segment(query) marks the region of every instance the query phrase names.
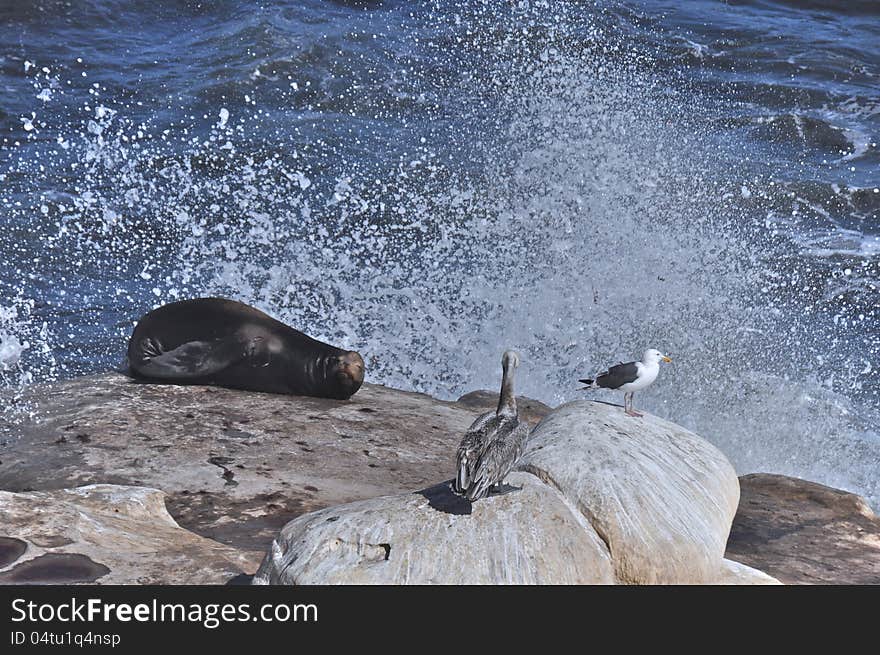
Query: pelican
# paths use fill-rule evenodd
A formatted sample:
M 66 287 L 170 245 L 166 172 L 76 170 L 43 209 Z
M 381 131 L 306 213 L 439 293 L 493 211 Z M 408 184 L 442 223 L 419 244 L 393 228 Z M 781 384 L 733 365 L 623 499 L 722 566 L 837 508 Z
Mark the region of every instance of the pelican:
M 642 361 L 623 363 L 611 367 L 593 379 L 584 379 L 578 380 L 587 385 L 581 389 L 605 388 L 624 391 L 624 406 L 625 412 L 628 416 L 639 417 L 644 416 L 633 409 L 633 402 L 634 392 L 648 387 L 654 382 L 658 375 L 660 362 L 672 362 L 671 358 L 654 349 L 648 349 L 643 355 Z
M 519 364 L 519 356 L 515 351 L 509 350 L 502 355 L 503 377 L 497 411 L 484 413 L 473 422 L 459 445 L 457 453 L 457 475 L 453 483 L 453 490 L 471 501 L 486 497 L 494 487 L 499 488 L 521 454 L 524 443 L 530 432 L 528 424 L 519 420 L 514 392 L 514 372 Z

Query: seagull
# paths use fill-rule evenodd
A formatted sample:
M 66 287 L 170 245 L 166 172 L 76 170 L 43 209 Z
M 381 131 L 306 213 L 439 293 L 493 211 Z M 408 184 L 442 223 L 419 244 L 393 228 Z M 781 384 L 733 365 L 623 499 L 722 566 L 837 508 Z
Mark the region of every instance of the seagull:
M 578 380 L 587 385 L 584 389 L 606 388 L 625 391 L 624 404 L 625 412 L 628 416 L 639 417 L 644 416 L 633 409 L 633 397 L 635 391 L 645 389 L 653 383 L 659 374 L 659 362 L 672 362 L 671 358 L 654 349 L 645 350 L 642 361 L 623 363 L 613 366 L 593 379 L 584 379 Z
M 503 488 L 503 481 L 521 455 L 524 444 L 530 432 L 528 424 L 519 420 L 513 387 L 514 381 L 514 371 L 519 364 L 519 356 L 515 351 L 509 350 L 502 355 L 503 378 L 497 411 L 481 414 L 468 429 L 457 450 L 457 475 L 453 483 L 453 491 L 473 501 L 486 497 L 493 489 L 499 493 Z

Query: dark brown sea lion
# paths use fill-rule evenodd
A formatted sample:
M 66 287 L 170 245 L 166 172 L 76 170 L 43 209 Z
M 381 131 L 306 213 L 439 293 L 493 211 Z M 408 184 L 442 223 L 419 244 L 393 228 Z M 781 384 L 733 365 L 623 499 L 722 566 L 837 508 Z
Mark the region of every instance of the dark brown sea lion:
M 258 391 L 346 399 L 353 395 L 363 383 L 365 369 L 363 360 L 357 352 L 343 350 L 316 340 L 243 303 L 219 298 L 200 298 L 172 303 L 153 310 L 140 319 L 129 341 L 128 358 L 130 372 L 135 377 L 158 381 L 188 384 L 205 384 Z

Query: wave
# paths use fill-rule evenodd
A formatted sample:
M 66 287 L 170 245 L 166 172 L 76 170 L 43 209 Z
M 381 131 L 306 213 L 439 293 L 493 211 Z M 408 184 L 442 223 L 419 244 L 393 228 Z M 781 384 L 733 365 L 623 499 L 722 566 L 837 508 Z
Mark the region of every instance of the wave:
M 761 116 L 750 119 L 756 127 L 753 132 L 757 137 L 773 142 L 793 143 L 801 144 L 828 152 L 838 156 L 851 156 L 855 151 L 854 139 L 845 128 L 838 127 L 820 119 L 800 114 L 792 114 Z
M 880 15 L 880 8 L 874 0 L 855 0 L 842 3 L 835 0 L 755 0 L 745 3 L 758 6 L 775 5 L 813 11 L 824 12 L 830 15 L 842 15 L 846 16 L 859 15 L 871 16 Z
M 275 49 L 248 66 L 236 52 L 229 77 L 177 74 L 176 99 L 145 107 L 161 76 L 130 97 L 90 86 L 57 99 L 75 110 L 76 121 L 49 114 L 8 158 L 4 221 L 22 232 L 19 237 L 0 236 L 5 247 L 0 279 L 20 281 L 13 296 L 44 302 L 3 328 L 19 343 L 16 370 L 42 375 L 72 375 L 117 363 L 134 320 L 159 303 L 200 295 L 225 295 L 249 302 L 319 338 L 364 352 L 370 380 L 450 398 L 477 387 L 496 388 L 498 355 L 510 346 L 523 353 L 522 393 L 554 404 L 578 397 L 576 379 L 652 346 L 671 352 L 676 362 L 638 403 L 704 435 L 719 445 L 741 471 L 770 470 L 803 476 L 858 491 L 877 503 L 876 371 L 864 363 L 878 351 L 870 336 L 877 318 L 853 289 L 874 269 L 804 257 L 791 236 L 830 226 L 867 233 L 877 211 L 870 187 L 780 181 L 779 175 L 760 177 L 745 164 L 753 141 L 728 138 L 718 120 L 738 99 L 735 92 L 719 101 L 719 85 L 687 80 L 632 34 L 639 32 L 622 14 L 567 5 L 553 15 L 537 6 L 464 3 L 405 16 L 381 46 L 344 40 L 343 61 L 364 60 L 338 72 L 330 49 L 310 45 L 294 53 L 284 42 L 286 15 L 274 18 L 265 46 Z M 746 112 L 742 126 L 766 140 L 799 143 L 826 153 L 855 151 L 856 140 L 830 120 L 769 105 Z M 42 316 L 53 366 L 35 358 Z M 224 59 L 202 54 L 204 70 L 219 72 Z M 262 16 L 228 30 L 268 29 Z M 368 22 L 370 13 L 341 7 Z

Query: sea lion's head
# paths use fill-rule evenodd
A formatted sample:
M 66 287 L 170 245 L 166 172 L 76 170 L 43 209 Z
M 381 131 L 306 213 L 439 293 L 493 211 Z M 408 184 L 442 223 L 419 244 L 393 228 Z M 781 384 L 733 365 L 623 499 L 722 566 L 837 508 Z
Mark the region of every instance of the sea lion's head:
M 353 351 L 343 351 L 332 361 L 328 371 L 327 378 L 334 390 L 334 397 L 346 399 L 356 393 L 363 383 L 365 371 L 365 365 L 360 353 Z

